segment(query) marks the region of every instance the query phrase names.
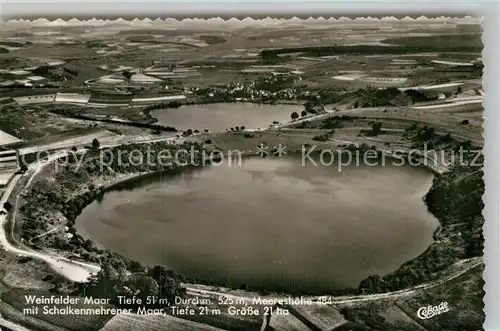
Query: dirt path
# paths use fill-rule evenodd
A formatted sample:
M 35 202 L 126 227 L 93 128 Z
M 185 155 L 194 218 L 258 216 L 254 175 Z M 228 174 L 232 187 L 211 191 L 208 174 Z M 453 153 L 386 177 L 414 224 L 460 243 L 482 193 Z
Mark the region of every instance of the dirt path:
M 58 226 L 41 234 L 34 237 L 36 240 L 36 238 L 40 238 L 50 234 L 58 231 L 62 229 L 62 226 Z
M 328 297 L 328 302 L 332 304 L 337 304 L 361 302 L 385 299 L 393 299 L 414 294 L 417 291 L 427 290 L 444 284 L 462 275 L 472 269 L 482 264 L 483 262 L 481 257 L 458 261 L 453 267 L 467 265 L 464 269 L 459 271 L 439 280 L 412 287 L 408 289 L 385 293 L 364 295 L 360 295 L 339 297 Z M 214 296 L 218 297 L 223 296 L 234 299 L 239 299 L 251 305 L 255 297 L 214 291 L 204 289 L 188 285 L 186 287 L 189 294 L 206 296 L 207 297 Z M 320 297 L 306 297 L 314 302 L 320 302 L 320 300 L 325 298 L 325 296 Z M 285 296 L 266 296 L 265 299 L 285 299 Z
M 3 215 L 0 215 L 0 245 L 7 251 L 20 255 L 28 256 L 40 259 L 44 261 L 55 271 L 71 281 L 80 282 L 87 281 L 90 276 L 100 270 L 100 267 L 95 265 L 70 260 L 63 257 L 42 252 L 35 251 L 27 248 L 22 248 L 16 247 L 8 240 L 5 228 L 7 221 L 7 214 Z M 22 176 L 21 174 L 16 174 L 10 181 L 5 189 L 0 201 L 0 207 L 10 198 L 13 190 Z M 40 161 L 31 166 L 33 173 L 28 181 L 27 186 L 31 183 L 33 179 L 41 170 L 44 163 L 48 163 L 60 157 L 61 157 L 60 153 L 50 157 L 47 161 L 43 162 Z M 19 195 L 16 198 L 16 202 L 15 206 L 16 208 Z M 11 227 L 13 229 L 14 225 L 13 223 Z M 12 212 L 15 213 L 16 209 Z
M 35 251 L 24 246 L 15 239 L 13 233 L 15 218 L 17 211 L 18 203 L 21 193 L 30 186 L 36 176 L 42 171 L 43 167 L 60 158 L 68 154 L 68 151 L 63 150 L 57 152 L 46 159 L 38 161 L 30 166 L 28 170 L 31 174 L 26 184 L 19 194 L 15 197 L 15 201 L 12 216 L 11 232 L 8 240 L 5 228 L 7 221 L 7 215 L 0 215 L 0 245 L 7 251 L 20 255 L 28 256 L 40 259 L 46 262 L 57 273 L 72 281 L 79 282 L 84 282 L 88 280 L 90 276 L 99 272 L 101 266 L 83 262 L 70 260 L 62 256 L 50 253 Z M 23 175 L 17 173 L 9 182 L 4 191 L 0 201 L 0 208 L 3 208 L 3 204 L 9 199 L 14 189 Z M 164 137 L 138 142 L 143 143 L 175 140 L 175 137 Z M 103 148 L 108 148 L 117 146 L 123 143 L 113 143 L 100 146 Z M 138 143 L 133 138 L 128 144 Z

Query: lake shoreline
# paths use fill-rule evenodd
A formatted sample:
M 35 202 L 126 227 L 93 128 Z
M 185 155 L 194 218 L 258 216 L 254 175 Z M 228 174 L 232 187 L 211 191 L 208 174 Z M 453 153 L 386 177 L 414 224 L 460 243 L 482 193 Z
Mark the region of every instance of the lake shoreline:
M 121 178 L 114 178 L 105 183 L 101 183 L 104 187 L 101 189 L 108 191 L 125 184 L 150 176 L 158 175 L 158 171 L 152 171 L 147 173 L 130 173 L 126 176 L 121 176 Z M 441 247 L 443 241 L 439 241 L 431 244 L 427 250 L 415 258 L 405 263 L 403 263 L 401 267 L 393 272 L 384 277 L 392 277 L 403 269 L 417 261 L 424 259 L 427 255 L 431 253 L 435 247 Z M 440 215 L 435 213 L 437 212 L 430 208 L 427 198 L 432 190 L 434 189 L 438 179 L 443 176 L 436 174 L 430 189 L 422 198 L 427 206 L 428 209 L 437 219 L 443 229 L 440 234 L 444 233 L 444 236 L 448 236 L 446 225 L 442 223 Z M 330 294 L 333 295 L 340 295 L 357 293 L 360 291 L 350 288 L 352 289 L 346 289 Z M 86 206 L 97 198 L 98 194 L 93 194 L 93 196 L 89 199 L 85 205 Z M 204 283 L 214 287 L 220 289 L 221 287 L 210 282 L 206 282 L 199 281 L 199 283 Z M 197 279 L 196 282 L 190 283 L 193 287 L 198 281 Z M 85 208 L 81 206 L 78 214 Z M 101 255 L 107 251 L 112 252 L 106 249 L 103 253 L 101 250 Z M 121 255 L 113 253 L 116 257 Z M 131 259 L 125 259 L 129 261 Z
M 153 178 L 157 176 L 166 176 L 170 177 L 175 175 L 171 174 L 165 174 L 161 172 L 150 172 L 148 173 L 143 173 L 135 175 L 131 175 L 126 178 L 122 178 L 112 182 L 108 182 L 108 185 L 103 189 L 102 194 L 112 191 L 126 189 L 135 187 L 135 182 L 139 182 L 145 179 L 149 178 Z M 212 282 L 201 279 L 190 277 L 190 279 L 196 280 L 196 283 L 190 285 L 200 284 L 213 285 L 219 288 L 220 288 L 220 284 L 218 285 L 214 285 Z M 425 186 L 427 190 L 421 198 L 425 202 L 425 194 L 429 191 L 432 186 L 432 182 Z M 84 234 L 85 238 L 92 239 L 85 231 L 82 232 L 80 228 L 79 234 Z M 183 169 L 179 169 L 178 173 L 182 173 L 190 170 L 183 167 Z M 244 158 L 255 158 L 259 156 L 253 155 L 245 155 Z M 96 197 L 83 207 L 80 212 L 90 203 L 98 197 Z M 275 292 L 278 293 L 291 294 L 285 291 L 283 292 Z M 192 170 L 198 170 L 197 167 L 191 167 Z M 427 203 L 425 205 L 428 210 Z M 312 294 L 310 293 L 304 293 L 307 294 Z M 343 291 L 342 289 L 338 291 Z M 151 265 L 156 264 L 152 263 Z M 233 288 L 233 290 L 237 288 Z
M 185 129 L 189 128 L 202 130 L 207 129 L 212 132 L 223 132 L 235 127 L 244 127 L 248 129 L 266 129 L 274 122 L 286 122 L 290 121 L 292 112 L 296 112 L 300 114 L 303 109 L 303 105 L 295 102 L 274 104 L 268 103 L 262 103 L 254 101 L 235 101 L 233 102 L 196 103 L 183 105 L 179 107 L 156 109 L 147 112 L 149 117 L 156 119 L 156 123 L 163 126 L 171 126 L 180 129 Z M 186 125 L 186 116 L 188 116 L 189 120 Z

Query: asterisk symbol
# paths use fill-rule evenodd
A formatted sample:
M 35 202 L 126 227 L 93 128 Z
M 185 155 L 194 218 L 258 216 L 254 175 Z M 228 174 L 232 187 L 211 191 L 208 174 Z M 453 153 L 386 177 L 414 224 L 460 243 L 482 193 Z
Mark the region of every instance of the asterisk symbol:
M 257 153 L 255 154 L 262 156 L 260 157 L 264 157 L 270 153 L 267 150 L 269 147 L 263 143 L 262 143 L 256 146 Z
M 273 146 L 273 154 L 276 156 L 280 157 L 287 154 L 286 151 L 287 146 L 286 145 L 278 144 L 277 146 Z

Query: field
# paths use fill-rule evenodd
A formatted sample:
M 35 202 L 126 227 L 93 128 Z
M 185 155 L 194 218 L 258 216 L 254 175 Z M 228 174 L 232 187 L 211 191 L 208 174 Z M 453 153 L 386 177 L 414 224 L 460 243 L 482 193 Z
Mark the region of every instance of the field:
M 104 103 L 108 104 L 119 103 L 117 104 L 126 103 L 124 104 L 129 103 L 132 101 L 133 96 L 131 95 L 117 95 L 109 94 L 93 93 L 89 101 L 89 103 Z
M 482 49 L 483 45 L 481 41 L 481 34 L 475 34 L 472 33 L 468 34 L 452 34 L 418 37 L 406 37 L 392 38 L 383 40 L 384 43 L 401 45 L 426 48 L 433 47 L 437 50 L 455 49 L 462 48 L 464 51 L 470 47 L 476 49 L 480 52 Z
M 67 149 L 75 146 L 80 148 L 86 145 L 91 145 L 93 139 L 98 139 L 99 141 L 106 142 L 113 141 L 118 137 L 115 133 L 107 131 L 100 131 L 98 132 L 85 134 L 81 135 L 77 135 L 63 139 L 59 138 L 56 142 L 51 143 L 37 142 L 36 145 L 23 147 L 19 148 L 20 155 L 34 153 L 41 151 L 63 149 Z
M 0 129 L 5 132 L 21 140 L 26 140 L 40 138 L 52 134 L 59 134 L 70 129 L 81 128 L 87 128 L 89 124 L 73 121 L 69 121 L 63 118 L 54 116 L 47 112 L 40 110 L 39 106 L 31 106 L 27 109 L 23 109 L 16 105 L 3 106 L 0 116 Z
M 14 143 L 19 141 L 19 139 L 13 136 L 2 131 L 0 131 L 0 145 L 4 145 Z
M 369 302 L 334 304 L 336 308 L 340 310 L 345 318 L 351 321 L 355 321 L 373 329 L 388 330 L 418 330 L 439 331 L 444 329 L 449 330 L 475 330 L 484 316 L 482 311 L 483 303 L 481 299 L 483 295 L 483 281 L 481 277 L 483 266 L 473 268 L 451 281 L 424 292 L 413 294 L 404 295 L 398 298 Z M 435 316 L 431 319 L 422 319 L 417 316 L 418 308 L 437 305 L 442 302 L 447 302 L 450 308 L 449 312 Z M 464 323 L 459 321 L 469 321 Z
M 123 315 L 117 315 L 107 322 L 101 330 L 104 331 L 132 331 L 142 329 L 142 330 L 161 331 L 165 330 L 174 331 L 198 330 L 201 331 L 224 331 L 221 329 L 206 325 L 170 316 L 159 316 L 161 315 L 153 316 Z
M 348 321 L 344 317 L 339 311 L 328 305 L 317 305 L 305 306 L 292 306 L 291 308 L 296 312 L 310 321 L 315 325 L 323 330 L 331 330 L 338 326 L 343 324 Z
M 429 330 L 436 330 L 441 325 L 446 325 L 453 330 L 465 329 L 468 330 L 474 327 L 480 321 L 484 318 L 484 313 L 476 308 L 481 308 L 485 305 L 482 301 L 484 282 L 481 275 L 482 271 L 482 266 L 471 270 L 467 273 L 446 285 L 439 287 L 435 290 L 420 294 L 408 300 L 404 301 L 398 305 L 408 316 L 414 320 L 418 320 L 415 312 L 426 302 L 434 302 L 439 303 L 445 301 L 449 303 L 452 308 L 448 314 L 439 315 L 432 319 L 420 322 L 423 327 Z
M 272 329 L 273 330 L 278 330 L 297 331 L 308 330 L 308 327 L 297 318 L 292 315 L 293 316 L 281 316 L 279 315 L 274 318 L 272 318 L 269 324 L 269 325 Z
M 64 60 L 73 59 L 79 58 L 90 57 L 94 56 L 92 51 L 85 47 L 79 44 L 65 44 L 63 45 L 34 45 L 11 51 L 10 55 L 14 56 L 23 57 L 28 57 L 34 54 L 41 59 L 46 58 L 56 58 Z
M 18 324 L 30 328 L 37 330 L 44 331 L 67 331 L 67 329 L 50 323 L 40 319 L 24 314 L 20 311 L 2 300 L 0 300 L 0 309 L 2 316 L 10 321 L 14 321 Z
M 81 84 L 87 80 L 94 79 L 106 74 L 106 72 L 94 66 L 86 64 L 84 61 L 76 60 L 68 63 L 64 65 L 64 68 L 74 71 L 78 73 L 77 75 L 72 77 L 70 85 L 74 85 Z
M 35 140 L 33 139 L 25 142 L 21 142 L 13 144 L 9 146 L 16 149 L 24 149 L 36 146 L 57 144 L 66 140 L 78 139 L 82 137 L 92 136 L 93 137 L 101 137 L 109 134 L 98 128 L 76 128 L 78 129 L 68 130 L 63 133 L 65 134 L 55 135 L 49 135 L 43 138 Z
M 38 314 L 27 314 L 52 324 L 66 329 L 78 331 L 81 330 L 98 330 L 104 326 L 105 324 L 112 316 L 104 315 L 76 315 L 54 314 L 44 314 L 41 308 Z M 33 305 L 25 303 L 25 295 L 50 296 L 50 292 L 30 291 L 25 291 L 16 289 L 4 293 L 0 296 L 1 300 L 21 311 L 25 308 L 29 308 Z M 76 309 L 93 308 L 95 309 L 100 307 L 101 305 L 93 305 L 83 304 L 83 297 L 74 297 L 78 300 L 78 304 L 71 305 L 71 307 Z M 54 304 L 49 307 L 53 306 L 63 310 L 66 305 L 60 305 Z M 102 305 L 104 308 L 114 308 L 112 305 Z
M 52 274 L 52 270 L 43 262 L 16 256 L 8 253 L 2 250 L 0 253 L 0 264 L 2 268 L 0 275 L 0 284 L 7 287 L 3 290 L 11 288 L 21 288 L 29 290 L 48 290 L 53 287 L 50 280 L 55 278 L 50 276 Z

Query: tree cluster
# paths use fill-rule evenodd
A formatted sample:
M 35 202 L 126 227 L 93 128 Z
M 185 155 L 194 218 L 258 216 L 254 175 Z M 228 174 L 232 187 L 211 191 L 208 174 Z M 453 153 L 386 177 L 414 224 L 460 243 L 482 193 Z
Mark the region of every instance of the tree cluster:
M 151 268 L 146 268 L 136 263 L 132 266 L 128 265 L 121 259 L 116 257 L 110 256 L 102 265 L 100 272 L 94 277 L 86 288 L 87 295 L 95 297 L 110 298 L 113 304 L 119 305 L 118 295 L 130 298 L 134 296 L 142 300 L 141 306 L 154 307 L 159 307 L 166 306 L 173 303 L 176 297 L 184 296 L 185 291 L 180 282 L 184 281 L 183 277 L 171 270 L 167 270 L 164 266 L 158 265 Z
M 171 145 L 165 142 L 157 142 L 149 144 L 133 144 L 120 146 L 107 150 L 101 163 L 99 151 L 89 150 L 77 160 L 76 153 L 66 156 L 66 166 L 55 173 L 53 178 L 49 178 L 35 182 L 25 198 L 26 202 L 21 208 L 23 220 L 22 219 L 23 238 L 30 240 L 47 230 L 58 221 L 54 216 L 61 214 L 66 218 L 69 231 L 73 235 L 70 239 L 52 238 L 52 242 L 46 241 L 50 236 L 34 240 L 33 244 L 49 246 L 88 254 L 99 252 L 83 238 L 77 234 L 74 228 L 74 221 L 84 208 L 95 199 L 101 198 L 104 192 L 103 187 L 96 187 L 91 183 L 93 178 L 104 176 L 113 176 L 117 174 L 155 172 L 178 172 L 184 163 L 193 166 L 201 165 L 203 145 L 198 143 L 187 143 L 181 146 Z M 179 148 L 187 150 L 193 150 L 193 159 L 185 153 L 179 153 L 177 159 L 170 162 L 162 158 L 165 151 L 169 151 L 173 157 Z M 154 162 L 135 162 L 129 152 L 140 151 L 146 158 L 148 153 Z M 120 157 L 123 162 L 117 162 Z M 81 192 L 75 196 L 75 192 Z
M 373 275 L 362 281 L 359 287 L 360 293 L 376 293 L 400 290 L 433 280 L 438 274 L 459 260 L 483 255 L 484 238 L 482 232 L 483 221 L 482 210 L 484 206 L 482 199 L 484 192 L 484 184 L 482 167 L 483 159 L 482 155 L 477 161 L 478 167 L 472 166 L 468 162 L 475 158 L 475 153 L 466 153 L 464 165 L 457 161 L 448 172 L 436 177 L 430 190 L 426 195 L 424 199 L 429 209 L 439 220 L 442 228 L 441 235 L 447 238 L 442 242 L 433 244 L 422 254 L 416 258 L 404 264 L 397 271 L 385 276 Z

